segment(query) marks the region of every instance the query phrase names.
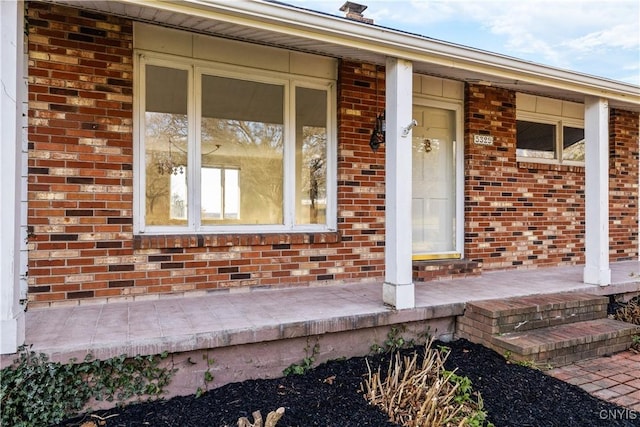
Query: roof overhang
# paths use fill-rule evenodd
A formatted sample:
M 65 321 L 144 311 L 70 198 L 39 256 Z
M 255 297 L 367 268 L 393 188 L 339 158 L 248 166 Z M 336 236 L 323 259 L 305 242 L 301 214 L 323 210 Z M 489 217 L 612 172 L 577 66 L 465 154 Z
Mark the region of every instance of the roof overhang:
M 608 99 L 611 107 L 640 112 L 640 86 L 556 68 L 379 26 L 270 1 L 258 0 L 233 1 L 215 0 L 186 0 L 180 1 L 158 0 L 85 0 L 81 2 L 70 0 L 48 0 L 57 3 L 118 15 L 145 22 L 233 39 L 375 64 L 385 64 L 387 57 L 403 58 L 413 62 L 415 72 L 468 82 L 477 83 L 583 103 L 586 95 Z

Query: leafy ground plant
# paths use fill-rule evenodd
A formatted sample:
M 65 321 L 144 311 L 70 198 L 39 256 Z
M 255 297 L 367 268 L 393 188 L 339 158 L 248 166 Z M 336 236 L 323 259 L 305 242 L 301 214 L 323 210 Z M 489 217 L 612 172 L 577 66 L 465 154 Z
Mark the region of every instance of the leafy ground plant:
M 2 408 L 1 425 L 21 427 L 51 425 L 80 412 L 92 399 L 122 402 L 137 396 L 159 397 L 171 380 L 174 370 L 160 367 L 160 362 L 167 354 L 152 356 L 137 356 L 129 359 L 125 355 L 105 360 L 98 360 L 88 355 L 83 362 L 78 363 L 74 360 L 67 364 L 50 361 L 46 355 L 33 352 L 22 346 L 12 366 L 5 367 L 0 373 L 0 401 Z
M 403 349 L 415 346 L 416 342 L 412 339 L 407 340 L 403 335 L 406 331 L 406 325 L 402 325 L 399 327 L 392 327 L 387 334 L 386 338 L 383 345 L 373 344 L 370 348 L 371 353 L 375 354 L 384 353 L 393 353 Z
M 283 370 L 283 375 L 287 376 L 292 375 L 303 375 L 309 371 L 313 366 L 316 356 L 319 354 L 320 348 L 318 341 L 311 349 L 310 344 L 307 339 L 307 345 L 305 348 L 306 357 L 304 357 L 301 363 L 296 364 L 292 364 Z

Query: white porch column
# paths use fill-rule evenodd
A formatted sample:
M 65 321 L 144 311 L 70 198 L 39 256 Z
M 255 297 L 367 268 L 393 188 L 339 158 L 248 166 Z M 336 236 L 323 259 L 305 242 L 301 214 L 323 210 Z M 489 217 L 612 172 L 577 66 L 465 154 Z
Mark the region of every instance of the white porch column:
M 386 63 L 386 203 L 385 211 L 386 223 L 385 266 L 385 282 L 383 286 L 383 302 L 398 309 L 413 308 L 415 304 L 414 285 L 412 281 L 412 217 L 411 213 L 412 201 L 412 145 L 411 132 L 403 136 L 403 128 L 407 127 L 412 120 L 412 62 L 395 58 L 387 58 Z
M 611 271 L 609 265 L 609 128 L 609 115 L 608 100 L 597 97 L 589 96 L 585 98 L 585 242 L 585 265 L 583 279 L 585 283 L 606 286 L 611 283 Z
M 22 147 L 23 69 L 23 3 L 15 1 L 0 1 L 0 153 L 0 200 L 2 204 L 0 211 L 0 354 L 16 353 L 17 347 L 24 343 L 25 336 L 24 319 L 24 310 L 20 303 L 20 253 L 21 191 Z

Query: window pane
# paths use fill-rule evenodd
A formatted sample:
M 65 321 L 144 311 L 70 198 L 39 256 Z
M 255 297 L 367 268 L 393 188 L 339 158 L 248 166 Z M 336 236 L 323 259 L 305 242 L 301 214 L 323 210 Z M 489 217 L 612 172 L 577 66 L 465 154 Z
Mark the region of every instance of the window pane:
M 238 177 L 238 170 L 232 169 L 223 169 L 219 168 L 203 167 L 201 176 L 202 182 L 207 184 L 201 187 L 201 198 L 202 220 L 206 222 L 207 220 L 234 219 L 239 219 L 240 192 Z
M 283 142 L 284 86 L 206 75 L 202 75 L 201 169 L 218 169 L 221 174 L 218 182 L 206 172 L 201 173 L 203 198 L 216 199 L 219 207 L 216 213 L 213 203 L 203 204 L 202 224 L 283 224 Z
M 571 161 L 580 161 L 584 162 L 585 158 L 585 152 L 584 129 L 580 128 L 568 127 L 564 126 L 563 129 L 563 155 L 561 159 Z
M 524 121 L 517 121 L 517 156 L 534 158 L 549 159 L 556 159 L 555 149 L 556 143 L 556 126 L 551 124 L 539 123 Z
M 187 225 L 187 183 L 186 179 L 188 130 L 187 105 L 188 71 L 148 65 L 146 69 L 145 96 L 145 136 L 144 140 L 145 154 L 145 221 L 147 225 Z
M 327 183 L 327 91 L 304 88 L 296 88 L 296 95 L 296 224 L 326 224 Z
M 239 171 L 235 169 L 226 169 L 224 176 L 225 177 L 224 184 L 224 217 L 230 219 L 240 219 L 240 198 L 239 175 Z
M 203 167 L 201 171 L 201 178 L 202 182 L 207 184 L 201 186 L 201 198 L 202 220 L 221 219 L 222 217 L 222 198 L 223 194 L 222 187 L 222 170 L 219 168 Z

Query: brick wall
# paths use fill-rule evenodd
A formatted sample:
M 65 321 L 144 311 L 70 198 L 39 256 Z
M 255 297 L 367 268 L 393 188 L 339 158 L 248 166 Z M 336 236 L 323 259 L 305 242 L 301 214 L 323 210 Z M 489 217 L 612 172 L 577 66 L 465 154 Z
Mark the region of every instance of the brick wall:
M 240 287 L 332 283 L 382 277 L 384 262 L 384 191 L 383 151 L 374 155 L 367 144 L 376 112 L 375 69 L 367 65 L 343 64 L 340 73 L 341 87 L 338 104 L 340 118 L 338 152 L 338 233 L 243 235 L 134 236 L 132 232 L 132 21 L 57 5 L 29 3 L 29 189 L 28 223 L 30 232 L 29 297 L 31 306 L 74 304 L 86 299 L 108 301 L 139 295 L 205 291 Z
M 516 161 L 516 116 L 515 93 L 502 89 L 477 85 L 468 85 L 466 90 L 465 113 L 465 143 L 465 249 L 466 257 L 483 263 L 483 268 L 488 269 L 573 264 L 584 262 L 584 167 L 520 163 Z M 494 136 L 494 146 L 475 145 L 472 141 L 473 134 L 490 134 Z
M 584 167 L 545 164 L 516 161 L 515 94 L 506 90 L 470 84 L 466 92 L 465 119 L 466 150 L 465 155 L 465 250 L 467 258 L 482 262 L 485 269 L 559 265 L 584 263 Z M 612 110 L 610 120 L 610 221 L 611 261 L 634 259 L 638 256 L 638 114 L 629 112 Z M 494 135 L 493 147 L 473 145 L 473 133 Z
M 29 276 L 29 300 L 34 303 L 108 296 L 121 292 L 114 284 L 126 278 L 128 265 L 124 260 L 132 258 L 132 28 L 131 21 L 66 7 L 28 2 L 29 92 L 29 149 L 28 224 L 30 233 Z
M 609 122 L 610 132 L 610 253 L 610 261 L 638 259 L 638 216 L 639 150 L 639 142 L 640 114 L 612 109 Z
M 385 158 L 384 145 L 375 153 L 370 149 L 369 142 L 376 118 L 384 107 L 385 91 L 384 69 L 373 65 L 342 61 L 340 65 L 338 88 L 338 132 L 339 136 L 338 159 L 338 219 L 345 246 L 354 252 L 351 256 L 363 274 L 373 277 L 382 277 L 384 273 L 384 233 L 385 195 L 384 162 Z

